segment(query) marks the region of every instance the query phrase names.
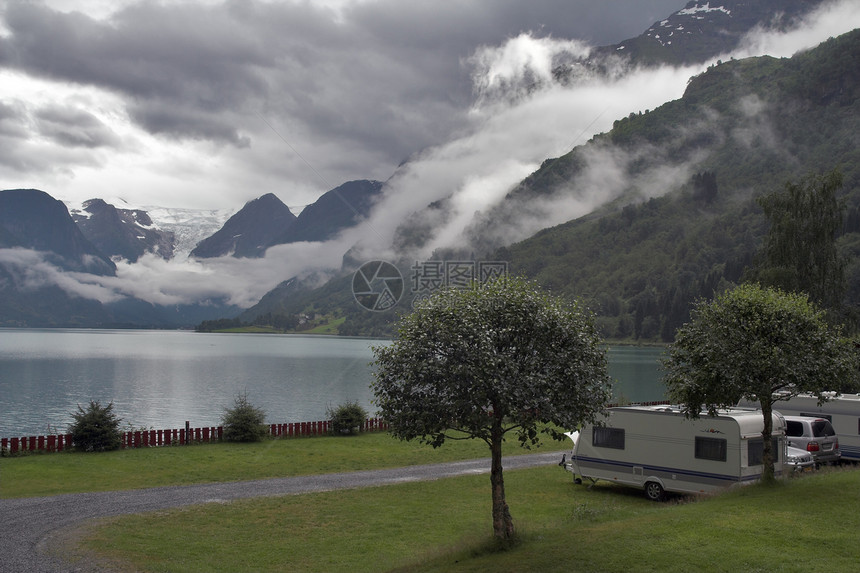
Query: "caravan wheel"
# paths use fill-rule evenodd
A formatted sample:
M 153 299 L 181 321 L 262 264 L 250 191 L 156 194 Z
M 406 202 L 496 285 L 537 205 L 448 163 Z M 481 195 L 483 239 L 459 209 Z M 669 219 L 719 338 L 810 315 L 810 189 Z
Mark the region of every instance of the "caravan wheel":
M 665 498 L 665 493 L 663 488 L 660 484 L 656 482 L 650 481 L 645 484 L 645 492 L 648 498 L 653 501 L 661 501 Z

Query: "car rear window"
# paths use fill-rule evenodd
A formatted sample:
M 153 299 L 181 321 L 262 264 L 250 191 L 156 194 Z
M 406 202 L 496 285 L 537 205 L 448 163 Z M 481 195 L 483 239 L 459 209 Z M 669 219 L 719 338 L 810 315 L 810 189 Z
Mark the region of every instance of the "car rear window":
M 813 437 L 827 437 L 835 435 L 835 431 L 832 426 L 830 422 L 826 420 L 817 420 L 812 423 Z
M 803 425 L 801 422 L 788 420 L 787 422 L 786 435 L 793 437 L 798 437 L 803 435 Z

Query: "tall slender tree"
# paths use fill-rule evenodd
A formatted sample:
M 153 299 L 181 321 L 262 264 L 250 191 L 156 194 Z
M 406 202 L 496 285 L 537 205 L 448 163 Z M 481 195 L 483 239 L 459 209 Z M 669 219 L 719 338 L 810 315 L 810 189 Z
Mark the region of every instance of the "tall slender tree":
M 844 261 L 837 249 L 836 241 L 842 228 L 846 205 L 836 197 L 844 182 L 841 173 L 835 170 L 823 175 L 809 175 L 798 180 L 787 182 L 784 189 L 764 196 L 758 201 L 770 222 L 756 278 L 762 284 L 777 287 L 786 291 L 807 293 L 813 302 L 836 315 L 840 313 L 845 290 Z

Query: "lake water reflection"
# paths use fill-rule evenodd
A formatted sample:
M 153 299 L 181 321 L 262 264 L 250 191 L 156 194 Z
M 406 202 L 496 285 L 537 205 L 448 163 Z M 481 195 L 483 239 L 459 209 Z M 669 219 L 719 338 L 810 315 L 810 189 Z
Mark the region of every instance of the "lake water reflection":
M 237 394 L 246 392 L 250 401 L 264 409 L 270 422 L 294 422 L 324 419 L 326 408 L 354 399 L 372 413 L 371 370 L 372 346 L 386 344 L 386 340 L 292 335 L 214 334 L 175 331 L 43 329 L 0 329 L 0 438 L 64 431 L 71 419 L 70 412 L 92 399 L 112 403 L 124 423 L 137 427 L 169 428 L 182 427 L 187 419 L 193 426 L 218 425 L 221 415 Z M 629 400 L 642 401 L 663 399 L 657 364 L 660 349 L 631 347 L 612 347 L 609 354 L 611 376 L 620 380 L 615 393 Z

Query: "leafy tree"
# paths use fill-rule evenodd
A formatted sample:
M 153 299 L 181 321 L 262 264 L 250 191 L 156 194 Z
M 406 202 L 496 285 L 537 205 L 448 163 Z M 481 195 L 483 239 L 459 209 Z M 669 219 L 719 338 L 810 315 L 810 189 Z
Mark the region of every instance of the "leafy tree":
M 823 312 L 810 303 L 806 295 L 790 293 L 753 284 L 745 284 L 723 293 L 711 302 L 699 301 L 694 307 L 691 321 L 679 330 L 663 364 L 668 372 L 664 379 L 670 399 L 682 405 L 687 417 L 697 418 L 704 409 L 712 416 L 719 409 L 736 405 L 741 398 L 760 404 L 764 420 L 763 438 L 764 456 L 763 481 L 772 481 L 774 474 L 771 438 L 774 403 L 807 392 L 817 394 L 820 400 L 825 400 L 823 393 L 840 380 L 855 380 L 856 366 L 855 352 L 825 320 Z
M 103 407 L 99 401 L 91 401 L 86 409 L 78 405 L 78 411 L 72 414 L 73 422 L 69 427 L 69 432 L 72 436 L 73 443 L 76 448 L 83 451 L 106 451 L 119 449 L 122 443 L 122 432 L 120 428 L 121 419 L 114 414 L 112 402 Z
M 236 395 L 233 408 L 225 408 L 225 412 L 222 417 L 223 434 L 225 441 L 250 442 L 262 440 L 267 434 L 267 428 L 265 424 L 265 411 L 255 406 L 249 401 L 246 393 Z
M 836 312 L 840 311 L 845 290 L 844 268 L 845 264 L 838 252 L 836 242 L 842 229 L 845 205 L 837 199 L 836 194 L 843 184 L 842 174 L 835 170 L 825 175 L 810 175 L 795 182 L 789 181 L 783 190 L 766 195 L 758 200 L 771 224 L 765 240 L 763 261 L 758 272 L 758 279 L 762 283 L 789 291 L 807 293 L 814 303 Z
M 596 331 L 592 315 L 577 302 L 568 304 L 541 291 L 533 282 L 510 278 L 461 289 L 440 289 L 399 321 L 396 340 L 389 346 L 374 347 L 376 372 L 373 387 L 377 403 L 394 436 L 404 440 L 417 439 L 438 448 L 448 439 L 482 439 L 491 450 L 492 515 L 495 536 L 505 542 L 514 537 L 513 523 L 505 497 L 502 469 L 502 443 L 507 433 L 514 432 L 525 448 L 539 443 L 539 432 L 549 433 L 554 439 L 564 439 L 558 428 L 572 429 L 602 413 L 611 393 L 605 353 Z
M 366 411 L 361 405 L 354 401 L 350 401 L 340 405 L 335 408 L 327 408 L 327 416 L 330 422 L 332 432 L 336 434 L 356 434 L 360 432 L 368 416 Z

